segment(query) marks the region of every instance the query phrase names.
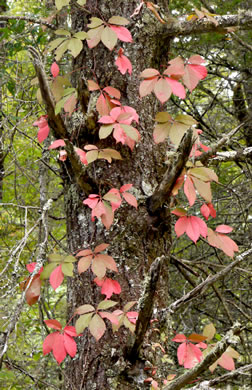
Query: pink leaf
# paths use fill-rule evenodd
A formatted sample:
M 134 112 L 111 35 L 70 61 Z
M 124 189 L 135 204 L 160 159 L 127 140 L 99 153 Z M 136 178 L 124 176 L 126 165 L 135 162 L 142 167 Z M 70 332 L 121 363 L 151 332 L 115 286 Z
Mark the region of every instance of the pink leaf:
M 171 78 L 165 77 L 166 82 L 168 83 L 173 93 L 174 94 L 182 99 L 185 99 L 186 95 L 185 89 L 184 89 L 183 85 L 176 80 Z
M 43 127 L 40 127 L 37 135 L 38 141 L 41 143 L 48 137 L 50 129 L 49 128 L 48 124 L 46 123 L 47 124 Z
M 100 196 L 95 194 L 90 194 L 88 198 L 83 201 L 83 205 L 84 204 L 88 205 L 91 209 L 95 208 L 99 200 L 100 200 Z
M 118 325 L 119 324 L 118 317 L 112 313 L 106 312 L 104 312 L 100 311 L 99 314 L 102 318 L 106 318 L 113 324 L 114 324 Z
M 108 115 L 110 110 L 106 99 L 105 98 L 103 94 L 101 94 L 97 100 L 96 106 L 97 112 L 98 110 L 99 115 L 104 116 L 104 115 Z
M 201 214 L 203 215 L 206 220 L 208 220 L 210 213 L 209 207 L 205 204 L 203 204 L 200 209 Z
M 55 268 L 50 275 L 50 276 L 49 280 L 52 287 L 55 290 L 61 285 L 64 279 L 64 274 L 62 272 L 62 266 L 61 264 Z
M 50 70 L 51 70 L 52 75 L 54 78 L 58 76 L 59 72 L 59 67 L 55 61 L 51 66 Z
M 121 185 L 120 192 L 121 193 L 122 193 L 129 190 L 131 187 L 132 189 L 133 184 L 126 184 L 122 186 Z
M 227 370 L 229 370 L 231 371 L 235 369 L 235 366 L 233 358 L 228 354 L 229 353 L 224 352 L 221 357 L 217 361 L 220 366 Z
M 125 27 L 120 26 L 110 25 L 109 27 L 115 32 L 119 40 L 123 41 L 124 42 L 132 42 L 132 36 L 129 30 Z
M 179 218 L 176 223 L 175 226 L 175 231 L 178 237 L 179 237 L 185 233 L 186 232 L 187 224 L 187 218 L 188 217 L 184 216 L 180 218 Z
M 127 192 L 123 192 L 125 193 L 122 193 L 123 198 L 125 199 L 128 204 L 129 202 L 129 204 L 137 209 L 137 201 L 135 197 L 136 196 L 134 196 L 131 194 Z
M 216 232 L 221 233 L 230 233 L 233 229 L 233 228 L 227 225 L 219 225 L 215 230 Z
M 185 341 L 184 343 L 180 344 L 177 350 L 177 355 L 178 361 L 180 365 L 183 365 L 186 358 L 187 350 L 187 345 Z
M 26 265 L 27 270 L 31 273 L 34 271 L 37 264 L 36 262 L 33 262 Z M 40 275 L 43 270 L 43 267 L 41 267 L 37 273 L 38 274 Z
M 139 91 L 140 97 L 143 97 L 149 94 L 153 91 L 155 85 L 158 79 L 158 77 L 154 77 L 149 79 L 143 80 L 140 84 Z
M 52 328 L 57 330 L 61 330 L 62 328 L 62 326 L 59 321 L 52 319 L 48 319 L 50 320 L 44 320 L 44 321 L 49 328 Z
M 88 165 L 88 163 L 86 157 L 86 152 L 83 150 L 77 147 L 74 148 L 74 149 L 76 153 L 77 153 L 79 157 L 81 162 L 86 165 Z
M 196 197 L 196 192 L 192 181 L 190 177 L 188 175 L 187 177 L 184 184 L 184 192 L 189 202 L 190 206 L 191 206 L 195 203 Z
M 121 293 L 121 289 L 120 284 L 116 281 L 109 278 L 106 278 L 102 280 L 99 280 L 97 277 L 96 279 L 95 277 L 94 282 L 101 287 L 101 293 L 105 295 L 106 295 L 106 299 L 108 299 L 112 296 L 113 292 L 115 294 L 119 294 Z
M 87 80 L 88 84 L 88 90 L 91 91 L 99 90 L 100 88 L 99 86 L 95 81 L 91 80 Z
M 118 69 L 123 75 L 126 74 L 127 70 L 130 75 L 131 75 L 132 71 L 132 65 L 130 61 L 126 56 L 122 54 L 119 54 L 116 60 L 115 63 L 118 68 Z M 120 48 L 119 52 L 120 53 L 120 50 L 123 50 L 121 49 Z
M 115 121 L 111 116 L 107 115 L 103 116 L 97 121 L 100 123 L 107 124 L 111 124 L 115 122 Z
M 170 97 L 172 92 L 170 85 L 168 84 L 166 79 L 162 78 L 160 78 L 156 83 L 154 87 L 154 92 L 156 96 L 162 104 L 166 102 Z
M 59 139 L 55 141 L 49 146 L 48 150 L 49 149 L 55 149 L 61 146 L 65 146 L 65 141 L 63 139 Z
M 120 91 L 116 88 L 109 86 L 104 88 L 103 87 L 103 91 L 105 91 L 105 92 L 113 97 L 117 98 L 115 99 L 120 99 L 121 95 Z

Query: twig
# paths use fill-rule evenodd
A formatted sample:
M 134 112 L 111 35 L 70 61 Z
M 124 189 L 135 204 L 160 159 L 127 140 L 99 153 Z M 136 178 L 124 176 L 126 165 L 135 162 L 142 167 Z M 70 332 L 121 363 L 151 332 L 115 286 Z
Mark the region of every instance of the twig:
M 0 21 L 17 20 L 22 20 L 37 24 L 42 25 L 44 25 L 53 30 L 57 30 L 57 27 L 54 25 L 53 25 L 46 21 L 40 20 L 42 19 L 37 19 L 33 17 L 21 16 L 20 16 L 2 15 L 0 15 Z

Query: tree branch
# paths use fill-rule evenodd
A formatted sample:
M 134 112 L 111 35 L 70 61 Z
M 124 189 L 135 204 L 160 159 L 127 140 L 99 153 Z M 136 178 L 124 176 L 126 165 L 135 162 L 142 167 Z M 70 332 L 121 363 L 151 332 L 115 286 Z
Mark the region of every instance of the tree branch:
M 188 293 L 186 294 L 178 300 L 172 303 L 168 308 L 163 311 L 165 312 L 169 312 L 173 313 L 178 310 L 181 306 L 187 303 L 201 294 L 206 291 L 207 288 L 209 287 L 218 280 L 230 272 L 233 268 L 247 257 L 252 253 L 252 247 L 245 252 L 238 256 L 236 260 L 229 264 L 229 265 L 213 276 L 210 276 L 205 280 Z
M 227 28 L 230 27 L 236 27 L 241 30 L 250 30 L 252 27 L 252 11 L 246 10 L 242 10 L 239 14 L 235 15 L 228 15 L 216 16 L 215 18 L 219 24 L 217 26 L 213 23 L 205 18 L 200 20 L 194 21 L 188 21 L 184 20 L 182 21 L 178 20 L 171 24 L 164 25 L 160 26 L 160 33 L 166 37 L 183 36 L 213 32 L 224 33 L 228 33 Z
M 242 331 L 240 323 L 235 323 L 232 327 L 227 333 L 222 340 L 218 342 L 211 352 L 199 363 L 193 368 L 174 380 L 168 386 L 164 386 L 163 390 L 179 390 L 183 388 L 187 384 L 196 378 L 216 361 L 226 350 L 228 346 L 235 343 L 234 336 L 238 334 Z
M 142 344 L 151 319 L 152 315 L 154 300 L 154 296 L 156 291 L 156 287 L 159 279 L 160 271 L 165 257 L 158 257 L 152 264 L 148 275 L 145 280 L 144 291 L 139 303 L 139 314 L 136 325 L 135 336 L 135 340 L 133 345 L 129 352 L 127 357 L 130 362 L 133 363 L 137 360 L 141 346 Z
M 53 30 L 57 30 L 57 28 L 56 26 L 51 24 L 46 21 L 32 17 L 22 16 L 1 15 L 0 15 L 0 21 L 17 20 L 22 20 L 30 22 L 35 24 L 44 25 Z
M 148 211 L 150 215 L 154 215 L 157 210 L 168 200 L 171 194 L 172 190 L 186 163 L 188 159 L 194 142 L 193 137 L 193 133 L 191 128 L 183 137 L 177 150 L 174 155 L 174 159 L 170 163 L 164 175 L 163 179 L 156 189 L 152 196 L 147 199 L 147 205 Z
M 50 89 L 45 71 L 40 57 L 38 52 L 34 48 L 30 46 L 28 49 L 33 59 L 34 66 L 36 71 L 39 82 L 42 97 L 46 107 L 46 111 L 48 116 L 48 122 L 51 128 L 56 139 L 64 139 L 66 145 L 66 149 L 76 181 L 85 194 L 89 193 L 91 188 L 87 182 L 90 181 L 87 176 L 86 169 L 80 160 L 74 149 L 73 145 L 70 141 L 70 137 L 66 127 L 60 114 L 55 115 L 55 103 Z

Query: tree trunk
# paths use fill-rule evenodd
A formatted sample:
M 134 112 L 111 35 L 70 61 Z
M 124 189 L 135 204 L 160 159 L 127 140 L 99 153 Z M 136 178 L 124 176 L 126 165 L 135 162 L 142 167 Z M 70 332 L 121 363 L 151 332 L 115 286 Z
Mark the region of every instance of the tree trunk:
M 109 164 L 104 160 L 96 162 L 88 167 L 88 175 L 95 184 L 88 193 L 98 193 L 99 189 L 103 195 L 112 187 L 119 189 L 123 184 L 132 183 L 136 190 L 135 195 L 138 201 L 138 211 L 126 204 L 115 213 L 115 220 L 108 232 L 99 221 L 91 222 L 90 211 L 82 202 L 86 197 L 72 180 L 69 172 L 65 172 L 64 181 L 69 249 L 72 254 L 81 248 L 93 247 L 103 242 L 110 244 L 109 251 L 117 263 L 119 269 L 118 280 L 122 288 L 119 305 L 123 307 L 129 301 L 138 300 L 144 284 L 145 275 L 156 258 L 165 257 L 166 269 L 161 280 L 158 294 L 162 305 L 167 304 L 168 282 L 166 278 L 170 243 L 171 245 L 169 208 L 162 207 L 155 215 L 150 215 L 146 206 L 146 201 L 162 178 L 167 168 L 165 164 L 166 146 L 157 147 L 152 140 L 154 114 L 157 110 L 157 101 L 151 96 L 141 100 L 138 96 L 139 73 L 146 68 L 160 65 L 168 61 L 169 40 L 164 41 L 157 34 L 156 27 L 159 22 L 147 11 L 135 17 L 129 27 L 133 36 L 133 43 L 121 45 L 132 62 L 133 72 L 131 76 L 122 76 L 114 66 L 115 53 L 107 50 L 101 43 L 95 48 L 91 50 L 86 47 L 73 63 L 73 80 L 82 102 L 83 113 L 76 116 L 72 125 L 72 139 L 74 144 L 82 148 L 87 143 L 103 147 L 114 147 L 121 153 L 123 160 Z M 140 360 L 136 363 L 134 369 L 128 370 L 129 365 L 125 359 L 127 349 L 133 342 L 133 336 L 124 328 L 113 334 L 109 323 L 106 333 L 98 343 L 86 330 L 79 342 L 79 354 L 74 360 L 69 360 L 66 373 L 66 389 L 142 389 L 143 385 L 141 374 L 143 366 Z M 105 140 L 99 140 L 97 123 L 85 121 L 85 112 L 91 117 L 90 101 L 93 97 L 87 90 L 86 83 L 88 79 L 95 79 L 101 87 L 110 86 L 118 88 L 122 95 L 121 103 L 136 108 L 141 119 L 138 128 L 141 134 L 141 142 L 132 151 L 126 146 L 116 145 L 111 136 Z M 78 306 L 85 304 L 95 304 L 103 299 L 97 287 L 92 281 L 93 275 L 86 271 L 83 275 L 68 279 L 68 313 L 70 318 Z M 88 1 L 88 8 L 94 17 L 102 15 L 105 21 L 114 15 L 120 15 L 129 19 L 139 2 L 112 1 L 102 0 L 97 6 L 97 1 Z M 74 31 L 83 31 L 88 21 L 87 14 L 72 6 L 72 26 Z M 97 120 L 95 108 L 92 116 Z M 88 96 L 89 104 L 85 104 Z

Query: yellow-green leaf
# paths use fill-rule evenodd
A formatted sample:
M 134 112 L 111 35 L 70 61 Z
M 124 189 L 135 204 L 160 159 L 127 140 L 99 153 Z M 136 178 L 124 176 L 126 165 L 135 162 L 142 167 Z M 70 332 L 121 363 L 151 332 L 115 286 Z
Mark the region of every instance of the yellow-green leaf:
M 62 266 L 62 271 L 64 275 L 69 276 L 73 276 L 73 264 L 71 263 L 63 263 Z
M 108 21 L 108 23 L 118 25 L 124 26 L 129 24 L 129 22 L 126 18 L 119 16 L 112 16 Z
M 57 9 L 60 10 L 65 6 L 67 6 L 69 4 L 70 0 L 55 0 L 55 4 Z
M 85 328 L 87 328 L 90 322 L 93 315 L 93 311 L 92 313 L 88 313 L 81 316 L 80 317 L 76 322 L 75 325 L 76 333 L 78 334 L 82 333 Z
M 111 29 L 109 27 L 105 27 L 101 34 L 101 40 L 106 47 L 110 50 L 113 50 L 117 42 L 117 36 L 115 32 Z
M 83 47 L 83 44 L 81 40 L 76 38 L 72 38 L 69 40 L 68 47 L 68 48 L 73 56 L 73 57 L 77 57 L 81 51 Z

